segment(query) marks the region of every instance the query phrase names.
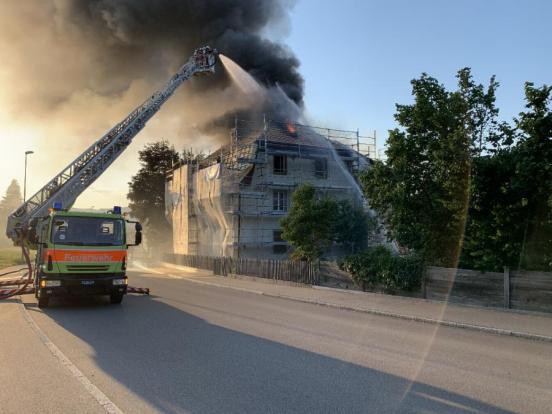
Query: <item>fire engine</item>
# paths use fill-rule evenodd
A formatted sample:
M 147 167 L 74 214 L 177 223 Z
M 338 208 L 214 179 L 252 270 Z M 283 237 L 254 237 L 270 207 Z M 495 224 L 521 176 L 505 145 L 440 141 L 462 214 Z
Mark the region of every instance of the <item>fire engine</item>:
M 218 51 L 207 46 L 195 50 L 192 56 L 169 80 L 162 89 L 156 92 L 81 154 L 8 217 L 6 233 L 16 246 L 20 246 L 27 263 L 28 273 L 26 278 L 0 282 L 0 286 L 12 285 L 18 287 L 0 290 L 0 299 L 19 294 L 34 292 L 40 307 L 47 307 L 51 297 L 69 295 L 109 295 L 112 303 L 120 303 L 127 292 L 148 293 L 147 289 L 132 288 L 128 286 L 126 273 L 128 248 L 140 244 L 142 237 L 142 227 L 140 223 L 127 220 L 118 206 L 105 213 L 85 213 L 70 210 L 77 199 L 91 184 L 107 170 L 182 83 L 195 75 L 214 73 Z M 35 265 L 30 264 L 29 248 L 37 251 Z

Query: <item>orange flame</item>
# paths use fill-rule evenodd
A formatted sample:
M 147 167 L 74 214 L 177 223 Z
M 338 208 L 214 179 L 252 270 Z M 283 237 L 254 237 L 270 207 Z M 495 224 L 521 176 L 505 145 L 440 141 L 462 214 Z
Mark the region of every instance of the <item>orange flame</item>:
M 287 122 L 287 129 L 290 134 L 295 134 L 297 133 L 297 129 L 295 125 L 289 122 L 288 124 Z

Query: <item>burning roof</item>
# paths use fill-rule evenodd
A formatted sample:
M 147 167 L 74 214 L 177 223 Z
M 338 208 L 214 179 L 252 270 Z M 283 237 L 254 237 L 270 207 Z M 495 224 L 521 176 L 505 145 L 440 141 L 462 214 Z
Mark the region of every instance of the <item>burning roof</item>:
M 266 140 L 266 146 L 271 150 L 277 152 L 298 152 L 303 156 L 321 156 L 331 149 L 335 149 L 337 154 L 344 159 L 358 157 L 359 153 L 348 143 L 341 142 L 331 135 L 329 130 L 288 122 L 269 121 L 265 128 L 264 123 L 242 123 L 236 122 L 236 128 L 234 132 L 234 139 L 237 139 L 238 145 L 228 144 L 220 147 L 200 163 L 200 168 L 219 162 L 224 158 L 226 165 L 235 165 L 237 170 L 247 169 L 245 160 L 254 159 L 259 143 Z M 371 162 L 364 154 L 360 154 L 366 161 Z M 323 135 L 324 131 L 328 131 L 328 135 Z
M 284 122 L 270 121 L 266 129 L 262 126 L 256 126 L 252 128 L 238 128 L 238 140 L 240 144 L 244 144 L 251 143 L 258 140 L 266 139 L 267 143 L 274 143 L 289 144 L 322 148 L 328 148 L 328 139 L 324 136 L 316 132 L 312 127 L 290 122 Z

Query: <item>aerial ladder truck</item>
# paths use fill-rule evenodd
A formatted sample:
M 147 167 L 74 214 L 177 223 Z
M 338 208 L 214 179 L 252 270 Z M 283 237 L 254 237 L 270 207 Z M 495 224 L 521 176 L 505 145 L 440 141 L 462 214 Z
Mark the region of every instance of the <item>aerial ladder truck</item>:
M 27 263 L 27 273 L 26 278 L 3 282 L 0 278 L 0 286 L 12 283 L 16 288 L 0 290 L 0 299 L 23 293 L 35 292 L 39 307 L 47 307 L 52 296 L 79 295 L 109 295 L 112 303 L 120 303 L 124 295 L 132 290 L 126 285 L 127 247 L 141 244 L 141 223 L 127 221 L 119 206 L 104 214 L 76 212 L 69 211 L 79 196 L 112 165 L 137 135 L 183 82 L 195 75 L 214 72 L 218 51 L 207 46 L 195 50 L 192 56 L 170 79 L 163 88 L 156 92 L 81 154 L 8 217 L 6 233 L 16 246 L 20 246 Z M 127 230 L 129 222 L 135 225 L 132 243 L 127 242 Z M 36 250 L 35 267 L 31 265 L 29 249 Z

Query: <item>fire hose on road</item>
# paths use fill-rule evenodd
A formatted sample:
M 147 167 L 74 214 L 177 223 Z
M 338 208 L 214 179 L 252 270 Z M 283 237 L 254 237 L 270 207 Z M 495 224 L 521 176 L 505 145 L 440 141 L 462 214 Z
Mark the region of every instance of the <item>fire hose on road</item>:
M 9 298 L 13 296 L 18 295 L 24 292 L 27 293 L 26 291 L 29 284 L 33 283 L 32 270 L 32 266 L 31 261 L 29 255 L 29 250 L 23 244 L 21 247 L 23 256 L 25 260 L 27 266 L 26 271 L 27 269 L 26 279 L 19 279 L 17 284 L 21 284 L 22 286 L 16 288 L 0 290 L 0 300 Z M 15 272 L 8 272 L 5 274 L 11 274 Z M 18 283 L 21 281 L 23 283 Z
M 15 286 L 27 283 L 27 279 L 23 278 L 19 279 L 14 279 L 0 280 L 0 287 L 5 286 Z
M 0 289 L 0 300 L 7 299 L 14 296 L 24 294 L 30 294 L 35 293 L 35 289 L 33 276 L 33 270 L 28 249 L 22 245 L 22 253 L 26 263 L 27 267 L 20 268 L 2 273 L 0 273 L 0 277 L 11 275 L 25 271 L 27 272 L 22 277 L 15 279 L 6 279 L 4 280 L 0 279 L 0 287 L 8 287 L 4 289 Z M 149 288 L 141 288 L 129 286 L 127 288 L 127 293 L 143 294 L 147 295 L 151 294 Z

